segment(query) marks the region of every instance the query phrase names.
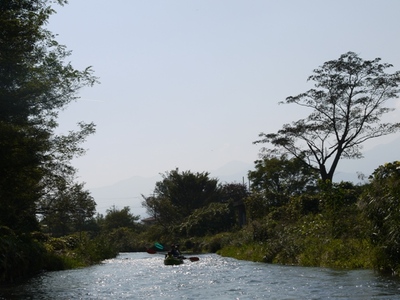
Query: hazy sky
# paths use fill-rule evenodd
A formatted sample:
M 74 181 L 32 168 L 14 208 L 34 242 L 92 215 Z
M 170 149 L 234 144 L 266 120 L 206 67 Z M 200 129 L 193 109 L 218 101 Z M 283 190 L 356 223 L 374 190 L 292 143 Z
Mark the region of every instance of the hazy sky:
M 78 180 L 86 182 L 86 188 L 105 186 L 133 176 L 153 176 L 176 168 L 198 172 L 215 170 L 231 161 L 254 162 L 261 146 L 252 144 L 261 132 L 275 132 L 284 124 L 307 116 L 311 112 L 294 105 L 278 105 L 279 101 L 307 90 L 312 86 L 306 80 L 314 69 L 348 51 L 356 52 L 364 59 L 380 58 L 394 66 L 390 72 L 400 69 L 400 1 L 394 0 L 269 1 L 265 0 L 182 0 L 178 1 L 164 0 L 70 0 L 65 7 L 56 6 L 57 14 L 50 18 L 49 29 L 58 36 L 57 40 L 74 52 L 69 59 L 77 70 L 92 65 L 102 84 L 80 91 L 81 98 L 60 115 L 60 132 L 76 129 L 77 121 L 95 122 L 98 131 L 83 146 L 89 150 L 86 155 L 74 161 L 74 165 L 79 169 Z M 390 119 L 399 119 L 400 109 L 390 115 Z M 373 143 L 380 143 L 385 139 L 376 139 Z

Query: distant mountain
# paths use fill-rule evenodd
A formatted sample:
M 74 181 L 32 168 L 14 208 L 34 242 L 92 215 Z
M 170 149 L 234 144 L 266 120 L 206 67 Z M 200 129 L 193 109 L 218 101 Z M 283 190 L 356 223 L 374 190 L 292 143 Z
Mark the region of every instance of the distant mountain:
M 153 192 L 156 182 L 161 179 L 157 176 L 146 178 L 138 176 L 135 176 L 128 179 L 121 181 L 109 186 L 89 189 L 97 204 L 97 211 L 102 214 L 105 214 L 106 210 L 111 208 L 114 204 L 117 208 L 121 209 L 126 206 L 130 206 L 131 212 L 135 215 L 140 215 L 143 217 L 145 214 L 145 210 L 141 205 L 143 199 L 141 195 L 149 196 Z
M 120 209 L 126 206 L 131 207 L 131 212 L 135 215 L 139 215 L 143 218 L 147 216 L 145 209 L 141 205 L 143 199 L 141 195 L 148 196 L 152 194 L 156 183 L 162 179 L 160 175 L 148 178 L 137 176 L 132 177 L 109 186 L 89 189 L 97 204 L 97 211 L 103 214 L 114 205 Z M 345 181 L 350 181 L 359 184 L 358 173 L 362 173 L 367 177 L 380 165 L 400 159 L 400 137 L 395 140 L 386 144 L 380 144 L 368 151 L 364 152 L 364 158 L 356 160 L 342 160 L 339 164 L 337 171 L 334 177 L 334 182 Z M 253 170 L 255 165 L 239 161 L 232 161 L 215 170 L 209 171 L 211 178 L 217 178 L 222 183 L 232 183 L 232 182 L 248 184 L 247 174 L 249 170 Z
M 247 177 L 248 171 L 253 169 L 254 165 L 247 163 L 239 161 L 231 161 L 220 168 L 209 172 L 211 177 L 219 178 L 219 182 L 224 183 L 247 183 Z

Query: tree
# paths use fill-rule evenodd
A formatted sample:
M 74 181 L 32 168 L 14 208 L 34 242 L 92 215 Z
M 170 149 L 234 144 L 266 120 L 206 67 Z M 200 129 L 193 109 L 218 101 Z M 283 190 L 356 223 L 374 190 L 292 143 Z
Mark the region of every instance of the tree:
M 210 179 L 208 172 L 200 173 L 194 173 L 187 171 L 181 173 L 177 169 L 163 174 L 163 180 L 156 183 L 154 195 L 149 197 L 144 197 L 142 204 L 150 215 L 156 218 L 159 223 L 166 227 L 179 224 L 182 220 L 190 215 L 195 210 L 214 202 L 219 202 L 220 198 L 220 193 L 217 179 Z
M 242 202 L 249 194 L 249 192 L 246 186 L 246 185 L 239 183 L 225 183 L 220 186 L 221 198 L 221 202 L 227 203 L 228 202 L 237 203 L 235 204 Z
M 317 196 L 319 201 L 319 213 L 324 216 L 324 218 L 327 222 L 326 224 L 330 231 L 330 236 L 333 238 L 338 238 L 353 237 L 362 238 L 362 233 L 363 221 L 358 220 L 359 212 L 357 205 L 358 199 L 364 187 L 355 185 L 350 182 L 333 183 L 320 181 L 318 186 L 319 192 Z
M 43 218 L 41 224 L 47 226 L 47 231 L 52 233 L 55 236 L 61 236 L 76 232 L 80 232 L 86 230 L 86 225 L 92 221 L 96 211 L 96 204 L 93 198 L 87 190 L 84 190 L 84 184 L 77 184 L 75 183 L 70 186 L 64 185 L 59 187 L 56 195 L 54 195 L 41 202 L 41 210 Z
M 284 103 L 289 104 L 293 103 L 314 110 L 308 117 L 286 125 L 276 133 L 260 134 L 261 139 L 254 143 L 270 143 L 276 148 L 272 149 L 262 149 L 269 153 L 287 153 L 301 159 L 308 165 L 318 170 L 323 181 L 332 181 L 336 169 L 341 158 L 361 158 L 362 143 L 371 139 L 397 132 L 400 128 L 400 123 L 387 123 L 380 121 L 383 115 L 393 110 L 384 106 L 387 101 L 398 97 L 399 92 L 400 72 L 389 74 L 384 71 L 393 65 L 386 63 L 381 63 L 380 57 L 373 60 L 364 60 L 352 51 L 341 55 L 339 59 L 326 62 L 313 73 L 308 79 L 314 81 L 316 87 L 296 96 L 289 96 Z
M 36 230 L 36 206 L 43 195 L 49 193 L 48 179 L 63 176 L 73 176 L 74 170 L 66 159 L 83 153 L 77 144 L 94 131 L 94 124 L 81 124 L 81 131 L 62 137 L 55 136 L 54 130 L 58 125 L 56 121 L 58 112 L 71 102 L 77 98 L 76 94 L 81 87 L 94 84 L 96 80 L 90 68 L 80 71 L 74 69 L 70 63 L 63 63 L 70 53 L 65 46 L 58 44 L 53 34 L 45 28 L 48 18 L 55 12 L 48 3 L 57 2 L 62 5 L 67 1 L 27 0 L 1 0 L 0 5 L 0 170 L 1 175 L 0 180 L 0 224 L 21 231 Z M 78 138 L 70 145 L 64 143 L 62 148 L 60 142 L 74 136 Z
M 126 205 L 123 209 L 119 209 L 114 206 L 111 207 L 111 208 L 106 211 L 106 215 L 103 221 L 103 227 L 108 231 L 112 231 L 113 229 L 124 228 L 128 228 L 133 229 L 138 226 L 136 222 L 139 220 L 140 216 L 135 216 L 130 212 L 130 208 Z
M 290 197 L 298 195 L 305 192 L 310 191 L 316 187 L 317 183 L 317 173 L 314 169 L 303 163 L 303 161 L 297 158 L 288 159 L 286 155 L 279 157 L 271 157 L 265 156 L 263 159 L 255 161 L 255 170 L 249 172 L 249 176 L 252 191 L 257 193 L 263 195 L 265 202 L 270 206 L 279 206 L 284 205 L 289 201 Z
M 207 206 L 197 209 L 182 223 L 180 227 L 180 231 L 188 236 L 204 236 L 208 234 L 215 234 L 220 232 L 229 231 L 236 224 L 235 215 L 232 204 L 228 203 L 212 203 Z
M 372 229 L 371 237 L 374 244 L 378 246 L 379 251 L 377 261 L 377 268 L 398 273 L 400 270 L 400 256 L 399 258 L 400 247 L 400 161 L 395 161 L 378 167 L 370 177 L 370 181 L 365 191 L 360 198 L 359 205 L 371 223 Z
M 245 184 L 237 183 L 225 183 L 221 185 L 220 184 L 221 200 L 222 203 L 229 204 L 231 208 L 234 211 L 237 225 L 242 226 L 246 223 L 246 211 L 245 200 L 250 194 L 248 189 Z

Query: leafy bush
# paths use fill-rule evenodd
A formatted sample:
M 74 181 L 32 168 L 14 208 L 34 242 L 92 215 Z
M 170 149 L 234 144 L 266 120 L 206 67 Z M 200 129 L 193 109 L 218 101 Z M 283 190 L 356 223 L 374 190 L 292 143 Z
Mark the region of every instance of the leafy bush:
M 371 240 L 378 249 L 376 253 L 375 268 L 387 272 L 398 273 L 400 269 L 400 259 L 399 255 L 400 249 L 400 236 L 400 161 L 395 161 L 378 167 L 370 177 L 370 182 L 365 191 L 360 198 L 359 205 L 367 218 L 370 222 L 371 226 Z
M 186 220 L 180 227 L 180 231 L 186 234 L 186 236 L 204 236 L 208 234 L 214 234 L 220 232 L 224 232 L 230 230 L 236 223 L 235 215 L 233 210 L 230 204 L 226 203 L 211 203 L 210 205 L 201 208 L 194 211 Z
M 299 263 L 304 266 L 314 266 L 347 269 L 368 268 L 372 267 L 374 247 L 366 240 L 354 239 L 342 240 L 344 239 L 331 239 L 321 243 L 321 239 L 315 238 L 309 238 L 304 241 L 304 248 L 299 258 Z
M 46 250 L 42 245 L 28 235 L 17 235 L 11 230 L 6 227 L 2 227 L 0 231 L 1 232 L 0 237 L 0 282 L 5 281 L 13 281 L 33 274 L 41 270 L 45 264 Z

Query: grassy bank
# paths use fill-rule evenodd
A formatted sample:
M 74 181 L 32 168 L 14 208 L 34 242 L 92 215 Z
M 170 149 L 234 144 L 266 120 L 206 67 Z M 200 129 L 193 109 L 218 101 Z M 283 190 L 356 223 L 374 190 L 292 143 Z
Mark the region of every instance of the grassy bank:
M 83 267 L 95 264 L 107 258 L 115 257 L 118 253 L 103 237 L 98 237 L 91 239 L 85 234 L 72 235 L 59 238 L 53 238 L 38 232 L 27 234 L 18 235 L 5 227 L 2 226 L 0 236 L 0 282 L 13 282 L 33 275 L 43 271 L 48 271 L 69 269 Z
M 257 262 L 278 263 L 276 264 L 307 266 L 320 267 L 326 267 L 338 269 L 372 269 L 374 265 L 374 253 L 375 251 L 367 241 L 357 240 L 350 240 L 346 241 L 338 240 L 323 241 L 319 240 L 309 241 L 305 241 L 298 249 L 294 249 L 289 244 L 287 248 L 283 248 L 279 251 L 274 251 L 268 243 L 255 243 L 238 246 L 239 245 L 226 245 L 216 252 L 223 256 L 232 257 L 237 259 Z

